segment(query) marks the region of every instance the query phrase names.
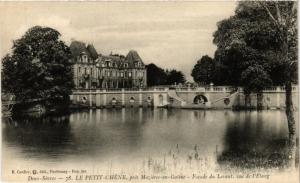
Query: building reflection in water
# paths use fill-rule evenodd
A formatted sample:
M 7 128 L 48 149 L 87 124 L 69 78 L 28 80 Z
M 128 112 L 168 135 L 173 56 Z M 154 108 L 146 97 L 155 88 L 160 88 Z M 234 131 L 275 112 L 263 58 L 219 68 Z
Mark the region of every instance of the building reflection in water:
M 285 157 L 285 144 L 288 134 L 285 115 L 283 111 L 265 111 L 261 112 L 251 111 L 233 111 L 227 110 L 223 111 L 213 110 L 206 111 L 200 110 L 163 109 L 139 108 L 124 108 L 122 109 L 102 109 L 81 111 L 62 116 L 48 116 L 37 118 L 30 118 L 12 119 L 4 118 L 2 128 L 4 146 L 12 157 L 20 157 L 18 160 L 20 164 L 26 164 L 33 159 L 47 161 L 72 162 L 79 161 L 79 165 L 84 161 L 96 162 L 100 164 L 104 161 L 114 159 L 133 162 L 139 158 L 154 156 L 158 157 L 170 151 L 170 148 L 179 146 L 183 158 L 187 158 L 186 152 L 190 152 L 197 145 L 199 156 L 214 159 L 216 164 L 240 168 L 248 168 L 274 166 L 267 163 L 276 158 L 276 166 L 283 166 Z

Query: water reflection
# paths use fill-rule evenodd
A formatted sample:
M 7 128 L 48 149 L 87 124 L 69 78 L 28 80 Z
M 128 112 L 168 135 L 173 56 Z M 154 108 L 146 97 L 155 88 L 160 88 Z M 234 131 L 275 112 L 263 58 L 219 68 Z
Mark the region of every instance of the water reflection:
M 34 161 L 41 164 L 48 162 L 55 162 L 60 165 L 67 161 L 80 163 L 88 161 L 100 164 L 107 160 L 121 160 L 123 164 L 136 162 L 146 157 L 161 157 L 177 147 L 183 160 L 188 160 L 190 153 L 197 147 L 198 156 L 205 159 L 212 159 L 211 163 L 240 168 L 250 168 L 271 166 L 269 160 L 278 159 L 276 166 L 284 166 L 286 141 L 288 134 L 285 115 L 283 111 L 241 112 L 225 111 L 182 110 L 176 109 L 168 110 L 164 109 L 122 108 L 124 109 L 103 109 L 82 111 L 63 116 L 50 116 L 37 118 L 3 119 L 2 127 L 4 156 L 16 157 L 21 165 Z
M 228 167 L 241 169 L 248 168 L 284 168 L 288 162 L 288 131 L 286 122 L 284 120 L 284 115 L 282 111 L 266 112 L 251 112 L 241 112 L 236 114 L 236 117 L 230 120 L 226 128 L 224 139 L 224 150 L 218 156 L 217 160 L 220 165 L 226 165 L 222 168 L 228 169 Z
M 64 154 L 76 147 L 76 144 L 72 144 L 73 136 L 71 132 L 70 121 L 69 116 L 61 116 L 59 117 L 42 117 L 38 118 L 34 117 L 29 117 L 20 119 L 16 119 L 6 118 L 2 120 L 2 132 L 4 141 L 8 147 L 18 147 L 21 151 L 19 155 L 26 157 L 33 157 L 41 159 L 53 158 L 57 158 L 59 155 Z

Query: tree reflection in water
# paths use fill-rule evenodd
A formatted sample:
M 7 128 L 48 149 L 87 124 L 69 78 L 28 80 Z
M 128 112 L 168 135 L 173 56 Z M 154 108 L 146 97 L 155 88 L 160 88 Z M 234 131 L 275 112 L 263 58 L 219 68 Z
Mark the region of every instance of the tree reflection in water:
M 3 140 L 12 145 L 21 147 L 23 155 L 27 155 L 28 157 L 43 158 L 53 158 L 53 160 L 59 158 L 58 155 L 63 154 L 67 154 L 66 149 L 77 149 L 72 142 L 72 136 L 70 128 L 69 119 L 69 115 L 65 115 L 63 116 L 39 116 L 37 117 L 33 116 L 29 117 L 29 116 L 23 117 L 25 116 L 14 118 L 3 118 L 2 121 L 3 129 L 2 127 Z
M 282 169 L 287 167 L 289 162 L 289 158 L 288 154 L 289 150 L 289 140 L 288 136 L 284 137 L 276 137 L 271 135 L 266 137 L 266 133 L 263 133 L 264 128 L 266 128 L 260 112 L 257 113 L 257 123 L 254 125 L 251 112 L 244 112 L 244 113 L 238 113 L 236 118 L 230 123 L 234 123 L 228 126 L 226 132 L 225 131 L 224 144 L 225 146 L 223 152 L 217 155 L 217 162 L 222 170 L 229 170 L 234 169 L 234 170 L 257 169 Z M 299 159 L 299 149 L 298 149 L 296 161 L 298 165 Z M 251 129 L 256 128 L 256 131 Z M 244 117 L 244 119 L 239 118 Z M 244 116 L 240 115 L 244 114 Z

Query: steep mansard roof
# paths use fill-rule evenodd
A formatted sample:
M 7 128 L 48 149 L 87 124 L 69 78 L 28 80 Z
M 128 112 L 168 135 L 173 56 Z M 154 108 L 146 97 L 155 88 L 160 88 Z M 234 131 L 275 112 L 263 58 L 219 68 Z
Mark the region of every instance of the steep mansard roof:
M 123 59 L 119 56 L 115 55 L 111 55 L 107 56 L 101 55 L 100 57 L 101 61 L 105 61 L 107 60 L 115 62 L 118 66 L 122 65 L 123 63 L 127 62 L 124 57 Z
M 87 45 L 83 42 L 79 41 L 72 41 L 70 45 L 70 49 L 73 56 L 74 57 L 80 56 L 82 53 L 86 53 L 89 56 L 94 60 L 95 60 L 98 58 L 98 54 L 96 50 L 93 45 L 89 44 L 86 46 Z M 119 66 L 127 62 L 129 65 L 129 67 L 134 67 L 134 64 L 137 62 L 143 62 L 137 51 L 133 50 L 130 50 L 126 57 L 123 59 L 118 55 L 111 55 L 107 56 L 99 55 L 102 61 L 103 60 L 110 60 L 116 62 L 118 65 Z
M 98 58 L 98 54 L 96 50 L 93 45 L 89 44 L 86 46 L 87 45 L 83 42 L 77 41 L 72 41 L 70 45 L 70 50 L 74 58 L 75 57 L 80 56 L 80 54 L 85 53 L 89 56 L 94 60 Z
M 94 60 L 98 58 L 98 54 L 96 50 L 93 45 L 89 44 L 86 49 L 88 49 L 86 50 L 90 53 L 89 54 Z
M 125 59 L 132 63 L 140 61 L 141 63 L 142 61 L 142 60 L 138 54 L 137 51 L 133 50 L 130 50 Z
M 73 56 L 74 57 L 75 57 L 79 56 L 82 52 L 86 52 L 88 55 L 88 50 L 86 48 L 85 43 L 78 41 L 72 41 L 70 45 L 70 50 Z

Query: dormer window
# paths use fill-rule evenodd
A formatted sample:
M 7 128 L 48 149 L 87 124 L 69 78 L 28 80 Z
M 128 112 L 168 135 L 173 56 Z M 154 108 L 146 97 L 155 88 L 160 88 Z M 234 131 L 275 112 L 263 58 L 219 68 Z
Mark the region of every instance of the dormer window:
M 87 55 L 83 55 L 82 58 L 83 62 L 86 63 L 88 62 L 88 58 Z

